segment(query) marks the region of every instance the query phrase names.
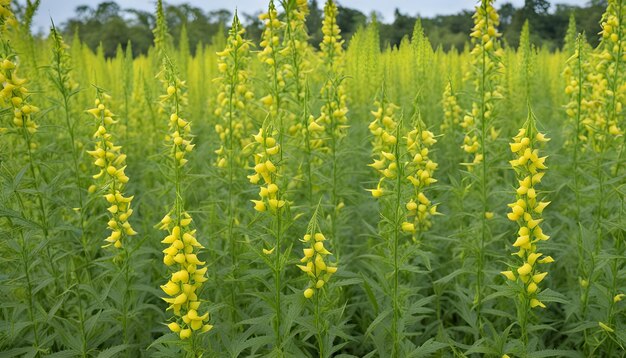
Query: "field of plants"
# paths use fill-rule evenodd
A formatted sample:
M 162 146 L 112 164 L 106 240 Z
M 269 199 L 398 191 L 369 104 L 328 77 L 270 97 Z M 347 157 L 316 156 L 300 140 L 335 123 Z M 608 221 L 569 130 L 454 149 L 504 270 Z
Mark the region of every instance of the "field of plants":
M 563 50 L 552 51 L 532 45 L 528 24 L 523 28 L 519 48 L 508 47 L 500 38 L 498 15 L 491 0 L 478 1 L 464 51 L 433 49 L 418 20 L 412 35 L 397 47 L 381 49 L 375 19 L 345 43 L 336 21 L 337 4 L 326 0 L 320 48 L 309 45 L 305 21 L 309 8 L 306 0 L 271 0 L 260 18 L 265 27 L 260 43 L 250 42 L 236 14 L 228 29 L 208 40 L 191 56 L 185 30 L 176 48 L 168 31 L 161 0 L 157 0 L 154 45 L 146 56 L 132 57 L 132 44 L 121 44 L 114 59 L 92 51 L 77 38 L 64 38 L 53 24 L 48 39 L 33 38 L 28 30 L 39 1 L 31 1 L 16 19 L 9 0 L 0 1 L 0 357 L 626 357 L 626 343 L 626 194 L 626 0 L 610 0 L 598 28 L 599 45 L 593 49 L 576 29 L 576 18 L 571 18 Z

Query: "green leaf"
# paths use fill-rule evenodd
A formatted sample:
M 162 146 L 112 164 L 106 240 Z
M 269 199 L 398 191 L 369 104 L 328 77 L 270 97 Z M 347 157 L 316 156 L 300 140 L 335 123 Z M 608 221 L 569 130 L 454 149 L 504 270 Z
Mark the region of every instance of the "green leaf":
M 98 358 L 109 358 L 114 357 L 119 353 L 131 347 L 131 345 L 125 344 L 121 344 L 123 345 L 119 345 L 111 347 L 101 352 L 100 353 L 97 357 Z

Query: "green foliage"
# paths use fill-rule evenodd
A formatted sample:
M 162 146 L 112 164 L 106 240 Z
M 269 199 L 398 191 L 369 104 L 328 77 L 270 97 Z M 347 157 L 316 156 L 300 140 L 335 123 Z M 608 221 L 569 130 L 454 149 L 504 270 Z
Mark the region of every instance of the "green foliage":
M 322 39 L 322 11 L 311 7 L 305 31 L 295 22 L 276 31 L 275 62 L 256 56 L 265 21 L 240 15 L 248 31 L 240 35 L 248 46 L 237 59 L 224 50 L 236 38 L 238 22 L 227 32 L 228 12 L 205 13 L 189 5 L 165 6 L 159 21 L 159 46 L 170 41 L 166 57 L 153 46 L 154 14 L 132 11 L 129 16 L 111 2 L 84 9 L 60 31 L 54 26 L 49 38 L 29 37 L 23 31 L 28 22 L 25 12 L 18 12 L 19 26 L 0 16 L 0 203 L 0 353 L 2 357 L 371 357 L 519 357 L 624 357 L 626 320 L 625 245 L 626 150 L 623 133 L 609 137 L 610 127 L 601 120 L 608 117 L 624 129 L 625 62 L 609 60 L 601 51 L 617 52 L 609 35 L 595 51 L 590 44 L 599 43 L 598 22 L 607 5 L 594 2 L 585 8 L 557 7 L 554 13 L 544 11 L 545 2 L 530 1 L 522 10 L 503 4 L 501 29 L 508 44 L 497 56 L 486 55 L 486 73 L 498 78 L 499 86 L 484 82 L 482 61 L 470 52 L 468 32 L 473 25 L 470 12 L 421 20 L 399 13 L 392 25 L 339 6 L 337 16 L 343 38 L 350 38 L 342 55 L 331 60 L 315 48 Z M 509 168 L 510 140 L 528 115 L 529 101 L 538 120 L 538 129 L 553 139 L 543 148 L 549 168 L 540 188 L 552 203 L 544 212 L 542 226 L 552 239 L 541 243 L 541 251 L 555 258 L 537 296 L 547 307 L 519 316 L 514 304 L 521 286 L 509 285 L 500 273 L 515 258 L 510 256 L 517 226 L 507 219 L 508 203 L 519 183 Z M 384 80 L 386 100 L 397 104 L 398 133 L 414 129 L 416 122 L 435 133 L 437 142 L 428 155 L 439 164 L 429 195 L 441 214 L 432 216 L 433 227 L 417 236 L 401 231 L 406 199 L 413 194 L 402 181 L 386 180 L 390 193 L 376 201 L 366 189 L 375 188 L 381 176 L 371 168 L 371 106 Z M 163 263 L 163 232 L 154 227 L 176 200 L 194 216 L 195 235 L 204 248 L 198 255 L 209 269 L 198 297 L 213 329 L 183 340 L 166 326 L 173 319 L 160 286 L 171 273 Z M 86 150 L 93 147 L 94 122 L 86 110 L 93 107 L 94 83 L 108 91 L 115 122 L 116 142 L 127 156 L 128 192 L 134 194 L 132 224 L 139 234 L 128 239 L 124 252 L 102 247 L 109 213 L 101 192 L 90 190 L 94 166 Z M 170 146 L 165 146 L 169 113 L 158 109 L 165 88 L 155 80 L 166 58 L 169 79 L 179 76 L 188 98 L 180 103 L 185 119 L 193 123 L 192 150 L 175 189 Z M 277 129 L 282 154 L 274 156 L 284 207 L 279 216 L 253 210 L 261 188 L 248 182 L 256 164 L 254 154 L 259 128 Z M 321 230 L 339 270 L 310 300 L 302 295 L 310 280 L 299 268 L 304 233 Z M 491 103 L 495 87 L 501 95 L 488 119 L 482 107 L 476 111 L 487 164 L 469 169 L 464 144 L 463 114 L 473 112 L 472 103 Z M 40 108 L 29 117 L 38 127 L 20 125 L 15 114 L 22 102 Z M 280 21 L 296 20 L 296 0 L 276 2 Z M 312 148 L 310 124 L 324 115 L 333 117 L 316 138 L 324 145 Z M 416 158 L 404 147 L 407 137 L 397 133 L 396 164 Z M 4 90 L 10 82 L 22 78 L 27 91 Z M 274 112 L 267 95 L 281 104 Z M 232 166 L 218 167 L 225 156 Z M 241 123 L 241 136 L 230 130 Z M 481 35 L 473 41 L 483 47 Z M 344 113 L 347 123 L 336 121 Z

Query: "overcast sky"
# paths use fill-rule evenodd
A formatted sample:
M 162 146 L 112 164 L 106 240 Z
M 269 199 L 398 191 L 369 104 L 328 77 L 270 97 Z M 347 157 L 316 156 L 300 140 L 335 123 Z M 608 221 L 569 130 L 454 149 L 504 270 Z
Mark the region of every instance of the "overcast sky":
M 393 21 L 394 8 L 398 8 L 401 12 L 425 17 L 429 17 L 440 14 L 452 14 L 464 9 L 472 9 L 477 2 L 472 0 L 347 0 L 341 0 L 337 2 L 344 6 L 358 9 L 368 15 L 372 10 L 383 14 L 383 21 Z M 34 20 L 33 31 L 45 30 L 46 33 L 52 18 L 58 25 L 74 15 L 74 9 L 80 5 L 88 5 L 93 7 L 105 0 L 42 0 L 39 10 Z M 208 11 L 223 8 L 233 11 L 237 7 L 240 12 L 253 13 L 267 6 L 268 0 L 166 0 L 167 3 L 176 4 L 189 3 L 194 6 L 202 8 Z M 116 2 L 123 8 L 133 8 L 145 10 L 152 10 L 155 6 L 155 0 L 117 0 Z M 563 3 L 575 5 L 585 5 L 589 0 L 554 0 L 553 3 Z M 519 7 L 523 4 L 525 0 L 500 0 L 495 2 L 498 8 L 500 3 L 510 2 Z M 325 0 L 318 0 L 321 5 Z

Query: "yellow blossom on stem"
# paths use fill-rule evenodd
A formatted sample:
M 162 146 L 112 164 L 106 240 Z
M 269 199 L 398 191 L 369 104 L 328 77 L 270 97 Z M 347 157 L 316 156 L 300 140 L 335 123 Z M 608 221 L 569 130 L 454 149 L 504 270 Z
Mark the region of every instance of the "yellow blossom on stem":
M 538 200 L 541 193 L 537 187 L 544 175 L 546 157 L 540 157 L 539 146 L 549 140 L 544 134 L 537 131 L 532 113 L 530 113 L 527 122 L 514 138 L 510 146 L 511 151 L 516 155 L 516 159 L 512 160 L 511 164 L 517 175 L 519 186 L 516 191 L 516 200 L 508 205 L 511 210 L 507 215 L 509 220 L 517 222 L 519 227 L 513 246 L 519 250 L 516 254 L 521 260 L 520 266 L 511 271 L 503 271 L 502 273 L 508 280 L 517 281 L 524 285 L 524 296 L 530 307 L 546 307 L 543 303 L 538 300 L 537 295 L 540 291 L 539 283 L 546 277 L 547 272 L 541 272 L 538 265 L 554 261 L 549 255 L 542 258 L 543 254 L 537 251 L 541 241 L 545 241 L 549 239 L 540 226 L 543 220 L 541 216 L 544 210 L 550 203 Z
M 159 112 L 167 118 L 169 132 L 165 139 L 166 144 L 169 148 L 168 154 L 174 174 L 175 198 L 173 207 L 156 226 L 167 233 L 166 237 L 160 242 L 167 246 L 163 251 L 163 262 L 169 269 L 169 279 L 161 288 L 167 296 L 162 298 L 169 306 L 167 310 L 173 312 L 173 320 L 168 326 L 172 332 L 178 333 L 181 340 L 189 339 L 195 332 L 202 333 L 211 330 L 213 326 L 208 324 L 209 316 L 208 312 L 203 313 L 202 303 L 198 295 L 206 279 L 207 268 L 204 261 L 200 260 L 198 256 L 203 247 L 197 239 L 197 232 L 192 227 L 193 218 L 184 208 L 181 189 L 182 173 L 183 168 L 187 162 L 186 155 L 194 149 L 195 144 L 192 144 L 191 122 L 184 116 L 183 109 L 187 102 L 187 94 L 185 88 L 185 82 L 178 78 L 173 64 L 164 51 L 163 56 L 163 70 L 160 74 L 160 79 L 165 93 L 159 97 Z M 162 4 L 159 0 L 158 5 L 159 18 L 163 16 Z
M 133 212 L 131 205 L 132 197 L 124 197 L 124 189 L 129 180 L 125 173 L 126 163 L 126 155 L 121 152 L 122 147 L 113 143 L 113 135 L 109 132 L 112 126 L 116 123 L 115 116 L 108 108 L 106 102 L 110 97 L 98 88 L 94 108 L 87 110 L 96 120 L 96 129 L 93 136 L 96 141 L 93 150 L 87 152 L 93 159 L 98 172 L 92 177 L 98 181 L 95 191 L 99 187 L 107 204 L 110 215 L 108 223 L 108 228 L 112 233 L 104 240 L 108 243 L 102 247 L 113 246 L 120 249 L 127 238 L 137 234 L 133 229 L 128 221 Z
M 379 181 L 375 189 L 365 189 L 371 192 L 373 197 L 380 198 L 383 194 L 385 181 L 393 179 L 397 177 L 398 167 L 394 153 L 394 146 L 397 141 L 396 134 L 398 125 L 395 119 L 395 112 L 398 108 L 395 104 L 387 102 L 383 94 L 383 100 L 374 102 L 378 109 L 371 112 L 375 119 L 369 125 L 369 129 L 373 137 L 372 143 L 374 162 L 368 165 L 377 171 L 380 177 Z
M 431 217 L 437 214 L 437 205 L 433 204 L 426 194 L 426 189 L 437 181 L 434 177 L 434 173 L 438 166 L 429 156 L 431 147 L 437 142 L 434 135 L 431 131 L 425 129 L 425 124 L 418 115 L 415 128 L 406 135 L 407 153 L 410 159 L 405 164 L 405 171 L 406 179 L 410 182 L 412 189 L 412 193 L 411 197 L 405 206 L 407 210 L 407 220 L 402 226 L 403 231 L 412 233 L 417 231 L 422 232 L 429 229 L 432 225 Z

